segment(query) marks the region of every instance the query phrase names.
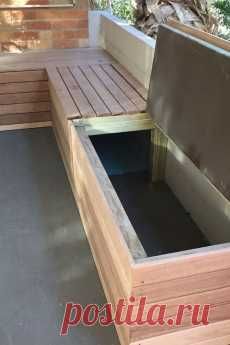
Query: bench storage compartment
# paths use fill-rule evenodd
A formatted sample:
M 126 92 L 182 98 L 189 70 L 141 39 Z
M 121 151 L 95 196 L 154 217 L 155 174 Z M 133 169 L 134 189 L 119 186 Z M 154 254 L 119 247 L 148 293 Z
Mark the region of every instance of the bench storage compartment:
M 228 345 L 230 341 L 230 245 L 229 219 L 230 209 L 227 186 L 222 184 L 220 189 L 210 178 L 214 166 L 214 179 L 221 171 L 223 179 L 227 176 L 222 159 L 218 170 L 208 157 L 208 171 L 204 167 L 206 155 L 203 161 L 196 158 L 197 146 L 204 153 L 197 145 L 194 133 L 193 146 L 188 147 L 188 135 L 184 136 L 180 124 L 196 126 L 199 135 L 204 133 L 204 139 L 208 141 L 213 128 L 217 128 L 218 113 L 209 120 L 207 132 L 203 119 L 194 123 L 194 114 L 199 110 L 193 98 L 197 93 L 185 94 L 183 100 L 179 97 L 170 98 L 173 88 L 186 84 L 185 77 L 189 79 L 191 90 L 195 90 L 199 78 L 190 65 L 190 76 L 172 70 L 172 59 L 162 59 L 166 66 L 161 65 L 161 55 L 165 55 L 164 47 L 169 47 L 173 59 L 182 61 L 184 48 L 188 56 L 202 52 L 199 56 L 201 60 L 211 53 L 213 64 L 202 64 L 202 68 L 215 70 L 223 60 L 225 71 L 229 71 L 229 61 L 221 47 L 217 49 L 189 34 L 181 33 L 175 29 L 164 26 L 160 30 L 149 91 L 148 110 L 154 121 L 151 126 L 142 124 L 138 127 L 136 118 L 122 118 L 119 125 L 113 126 L 109 119 L 104 123 L 99 119 L 76 122 L 72 130 L 73 175 L 76 197 L 88 238 L 107 298 L 114 308 L 121 297 L 128 303 L 131 297 L 135 297 L 131 301 L 136 311 L 141 296 L 148 298 L 144 313 L 145 317 L 149 307 L 153 304 L 168 305 L 164 325 L 126 325 L 116 326 L 122 344 L 149 345 L 177 344 L 182 345 Z M 200 189 L 205 185 L 210 192 L 203 200 L 206 214 L 198 217 L 194 210 L 197 204 L 202 205 L 200 200 L 184 205 L 178 200 L 175 186 L 184 184 L 189 179 L 184 168 L 188 161 L 194 173 L 199 177 Z M 178 327 L 174 324 L 178 305 L 198 305 L 210 304 L 209 325 L 205 327 L 199 324 L 191 325 L 191 312 L 185 312 L 182 325 Z M 213 99 L 213 106 L 211 110 L 216 110 L 215 104 L 226 104 L 224 93 L 214 92 L 212 87 Z M 174 152 L 176 161 L 179 180 L 169 178 L 169 170 Z M 184 189 L 184 199 L 188 200 L 197 181 L 191 181 L 191 186 Z M 219 222 L 218 229 L 214 229 L 209 218 L 212 210 Z M 217 209 L 210 207 L 209 197 L 216 200 Z M 222 74 L 223 86 L 227 84 L 226 74 Z M 186 104 L 194 108 L 185 113 Z M 219 150 L 223 143 L 221 138 L 218 144 Z M 230 157 L 225 155 L 228 167 Z M 172 82 L 167 84 L 168 76 Z M 208 78 L 204 84 L 208 87 Z M 212 127 L 212 120 L 216 126 Z
M 176 307 L 180 304 L 212 304 L 210 316 L 210 336 L 217 322 L 226 321 L 230 314 L 230 305 L 228 301 L 230 290 L 228 283 L 230 275 L 230 254 L 228 245 L 211 243 L 205 233 L 201 231 L 163 180 L 152 182 L 151 159 L 151 133 L 153 137 L 154 130 L 88 137 L 83 127 L 76 127 L 73 133 L 73 161 L 76 196 L 89 241 L 108 300 L 115 306 L 119 298 L 124 298 L 128 300 L 131 296 L 135 296 L 137 306 L 140 296 L 146 296 L 149 305 L 159 303 L 168 305 L 167 317 L 176 315 Z M 178 344 L 187 344 L 178 338 L 178 332 L 184 329 L 189 332 L 191 319 L 188 313 L 183 324 L 180 328 L 166 325 L 153 327 L 145 326 L 123 326 L 117 327 L 122 343 L 127 344 L 142 340 L 141 344 L 145 344 L 144 339 L 154 337 L 151 344 L 164 344 L 165 334 L 170 333 Z M 190 345 L 198 343 L 207 336 L 205 327 L 196 327 L 194 333 L 195 340 Z

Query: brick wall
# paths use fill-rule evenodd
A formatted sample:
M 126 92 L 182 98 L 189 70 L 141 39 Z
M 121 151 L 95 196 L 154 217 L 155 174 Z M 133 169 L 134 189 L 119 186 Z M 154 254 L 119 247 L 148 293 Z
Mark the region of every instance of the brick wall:
M 40 8 L 0 10 L 0 52 L 18 52 L 26 50 L 35 49 L 69 48 L 83 47 L 88 46 L 88 15 L 87 4 L 83 5 L 81 3 L 81 8 Z M 33 0 L 34 3 L 44 4 L 48 0 Z M 12 0 L 16 2 L 20 0 Z

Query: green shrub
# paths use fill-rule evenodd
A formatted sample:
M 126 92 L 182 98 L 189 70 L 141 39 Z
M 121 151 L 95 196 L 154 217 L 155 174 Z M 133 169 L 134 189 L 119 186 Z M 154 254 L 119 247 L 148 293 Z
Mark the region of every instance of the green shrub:
M 132 5 L 131 2 L 133 0 L 91 0 L 91 7 L 95 9 L 101 9 L 101 10 L 105 9 L 109 9 L 110 5 L 111 5 L 111 9 L 113 14 L 118 17 L 122 19 L 126 20 L 130 23 L 134 23 L 134 18 Z
M 223 17 L 223 24 L 230 28 L 230 0 L 217 0 L 214 2 L 214 6 L 219 12 Z
M 128 21 L 129 23 L 133 23 L 134 21 L 133 6 L 132 8 L 131 0 L 112 0 L 111 3 L 112 7 L 112 11 L 114 15 L 122 19 L 124 19 Z

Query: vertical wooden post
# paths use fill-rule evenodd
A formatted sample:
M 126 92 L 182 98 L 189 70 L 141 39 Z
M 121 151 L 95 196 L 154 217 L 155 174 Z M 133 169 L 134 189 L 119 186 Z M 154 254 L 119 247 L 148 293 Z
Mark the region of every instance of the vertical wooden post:
M 152 169 L 151 167 L 152 173 L 152 182 L 163 181 L 165 177 L 166 160 L 167 154 L 167 149 L 168 141 L 167 137 L 163 134 L 161 130 L 157 128 L 156 128 L 151 131 L 151 147 L 152 147 L 151 151 L 152 163 L 151 161 Z

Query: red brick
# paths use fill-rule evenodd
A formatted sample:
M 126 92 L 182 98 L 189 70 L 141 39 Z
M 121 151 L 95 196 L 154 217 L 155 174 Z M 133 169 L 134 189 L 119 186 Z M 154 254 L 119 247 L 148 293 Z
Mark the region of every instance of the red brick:
M 1 30 L 0 34 L 0 38 L 2 42 L 7 41 L 5 40 L 10 41 L 23 40 L 21 41 L 28 40 L 35 40 L 39 38 L 39 32 L 35 32 L 29 31 L 25 32 L 21 31 L 11 31 L 2 32 Z
M 88 38 L 88 29 L 80 29 L 82 30 L 64 31 L 53 31 L 53 39 L 56 40 L 67 40 L 83 38 Z
M 78 29 L 84 28 L 88 28 L 88 20 L 56 20 L 52 22 L 51 21 L 51 26 L 54 30 L 56 29 L 61 30 L 61 29 L 65 30 Z
M 83 19 L 87 19 L 88 17 L 88 12 L 87 10 L 69 9 L 62 9 L 58 8 L 60 9 L 43 9 L 37 10 L 35 15 L 36 19 L 76 19 L 78 18 Z
M 60 39 L 58 40 L 54 40 L 53 43 L 53 48 L 59 48 L 64 49 L 73 48 L 77 48 L 79 46 L 78 41 L 79 40 L 66 40 Z
M 49 0 L 30 0 L 26 3 L 29 5 L 48 5 L 49 4 Z
M 25 28 L 29 30 L 49 30 L 51 29 L 51 25 L 50 22 L 46 21 L 28 21 L 26 22 L 25 23 Z

